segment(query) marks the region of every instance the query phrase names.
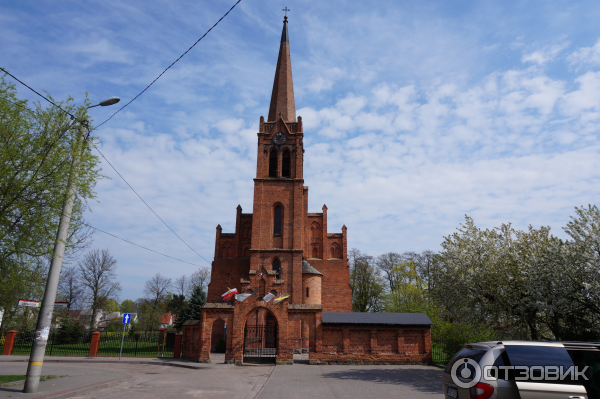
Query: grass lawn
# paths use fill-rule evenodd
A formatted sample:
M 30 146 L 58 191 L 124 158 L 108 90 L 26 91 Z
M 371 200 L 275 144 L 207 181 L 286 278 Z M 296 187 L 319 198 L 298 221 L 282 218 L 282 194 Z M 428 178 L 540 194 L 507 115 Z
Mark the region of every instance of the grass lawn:
M 0 375 L 0 384 L 2 384 L 17 381 L 21 381 L 26 379 L 26 375 Z M 67 377 L 65 376 L 46 375 L 48 376 L 40 376 L 40 381 L 52 380 L 58 378 Z
M 0 375 L 0 384 L 16 381 L 24 380 L 25 379 L 25 375 Z

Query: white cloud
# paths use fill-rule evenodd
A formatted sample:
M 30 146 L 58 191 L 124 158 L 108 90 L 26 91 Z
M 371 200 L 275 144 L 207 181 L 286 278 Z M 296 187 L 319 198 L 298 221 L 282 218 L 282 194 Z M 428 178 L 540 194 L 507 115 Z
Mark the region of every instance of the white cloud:
M 600 65 L 600 39 L 591 47 L 582 47 L 577 50 L 568 56 L 567 59 L 571 64 L 576 65 L 587 64 L 596 65 Z
M 570 44 L 567 42 L 563 42 L 565 43 L 544 46 L 544 47 L 536 51 L 523 55 L 522 60 L 523 64 L 524 63 L 528 62 L 537 64 L 542 65 L 550 61 L 554 60 L 559 53 L 566 48 Z

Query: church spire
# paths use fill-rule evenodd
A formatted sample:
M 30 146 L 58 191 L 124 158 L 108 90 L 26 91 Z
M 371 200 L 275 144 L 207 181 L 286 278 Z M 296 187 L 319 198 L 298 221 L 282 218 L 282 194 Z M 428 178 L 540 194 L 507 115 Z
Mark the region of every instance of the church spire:
M 276 69 L 270 106 L 268 117 L 268 121 L 277 121 L 280 115 L 287 122 L 295 122 L 296 116 L 291 65 L 288 30 L 287 27 L 287 15 L 284 18 L 278 59 Z

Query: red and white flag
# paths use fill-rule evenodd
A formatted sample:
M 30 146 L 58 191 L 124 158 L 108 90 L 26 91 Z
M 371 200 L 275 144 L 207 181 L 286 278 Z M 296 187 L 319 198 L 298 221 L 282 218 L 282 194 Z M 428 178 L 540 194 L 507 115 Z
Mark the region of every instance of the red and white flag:
M 222 297 L 224 301 L 229 301 L 234 295 L 238 293 L 237 289 L 235 288 L 228 290 L 226 293 L 222 294 Z

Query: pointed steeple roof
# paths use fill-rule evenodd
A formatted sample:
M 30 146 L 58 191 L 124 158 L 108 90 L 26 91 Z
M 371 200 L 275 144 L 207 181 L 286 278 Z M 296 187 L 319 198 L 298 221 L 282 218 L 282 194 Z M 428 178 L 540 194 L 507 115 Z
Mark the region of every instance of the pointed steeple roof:
M 281 116 L 284 121 L 289 122 L 296 122 L 296 115 L 290 55 L 289 40 L 287 25 L 287 16 L 284 18 L 278 59 L 276 69 L 270 106 L 268 117 L 268 121 L 276 121 Z

